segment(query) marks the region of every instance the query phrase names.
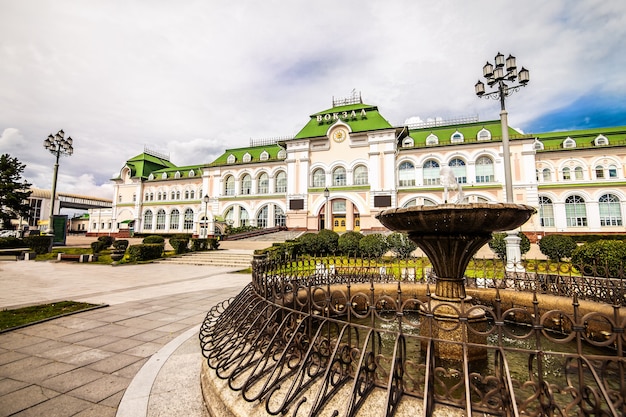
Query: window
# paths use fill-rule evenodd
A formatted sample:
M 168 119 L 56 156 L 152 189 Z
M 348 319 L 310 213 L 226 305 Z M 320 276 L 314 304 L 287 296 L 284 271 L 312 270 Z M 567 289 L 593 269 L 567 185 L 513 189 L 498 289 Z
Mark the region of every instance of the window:
M 241 194 L 247 195 L 251 194 L 252 182 L 250 174 L 246 174 L 242 177 L 241 182 Z
M 267 194 L 269 191 L 269 177 L 267 173 L 261 173 L 258 178 L 257 181 L 257 193 L 260 194 Z
M 476 183 L 483 183 L 494 182 L 495 179 L 494 174 L 494 164 L 492 159 L 486 156 L 482 156 L 477 159 L 475 168 L 476 170 Z
M 536 138 L 533 144 L 533 149 L 537 151 L 542 150 L 544 150 L 544 144 Z
M 274 207 L 274 225 L 277 226 L 286 226 L 286 217 L 283 210 L 278 206 L 276 204 Z
M 601 196 L 599 200 L 600 222 L 600 226 L 622 226 L 621 207 L 620 202 L 618 197 L 612 194 L 606 194 Z
M 165 229 L 166 219 L 166 214 L 164 210 L 160 208 L 157 213 L 156 222 L 156 229 L 159 230 L 163 230 Z
M 180 213 L 178 209 L 174 209 L 171 211 L 170 218 L 170 222 L 169 229 L 172 230 L 179 230 Z
M 225 182 L 225 186 L 224 193 L 227 196 L 233 196 L 235 193 L 235 180 L 234 176 L 230 175 L 226 178 Z
M 136 196 L 137 198 L 136 193 L 133 193 L 132 201 L 135 202 L 136 202 Z
M 610 165 L 608 169 L 609 177 L 610 178 L 617 178 L 617 169 L 615 165 Z
M 367 167 L 363 166 L 364 165 L 360 165 L 355 168 L 353 172 L 354 178 L 354 185 L 367 185 L 368 183 L 368 172 Z
M 564 167 L 562 171 L 562 176 L 563 180 L 570 180 L 571 178 L 570 168 L 566 167 Z
M 181 195 L 180 191 L 177 191 L 176 194 L 176 199 L 179 200 L 180 200 L 181 196 Z
M 121 203 L 122 201 L 122 197 L 121 193 L 118 197 L 118 202 Z
M 424 179 L 424 185 L 438 185 L 440 182 L 440 166 L 438 162 L 434 160 L 427 160 L 424 165 L 423 171 Z
M 567 224 L 568 227 L 578 227 L 587 226 L 587 222 L 586 207 L 584 199 L 581 196 L 575 195 L 569 197 L 565 200 L 565 204 Z
M 148 177 L 149 180 L 153 180 L 154 178 L 154 176 L 152 172 Z
M 247 210 L 242 207 L 240 207 L 240 226 L 246 226 L 250 225 L 249 216 Z
M 185 210 L 184 215 L 184 222 L 183 226 L 184 230 L 191 230 L 193 229 L 193 225 L 194 215 L 193 210 L 189 208 Z
M 480 130 L 477 135 L 477 140 L 480 141 L 486 141 L 491 140 L 491 132 L 488 130 L 484 128 Z
M 236 157 L 232 154 L 230 154 L 227 159 L 227 164 L 234 164 L 236 160 Z
M 415 172 L 414 165 L 408 161 L 400 163 L 398 176 L 399 178 L 399 186 L 415 186 Z
M 409 136 L 409 137 L 404 138 L 402 142 L 402 147 L 412 147 L 414 146 L 414 142 L 413 138 Z
M 190 177 L 194 177 L 195 175 L 195 171 L 191 170 L 188 172 L 188 176 Z
M 185 193 L 185 199 L 189 199 L 190 197 L 190 195 L 189 190 L 186 190 Z
M 346 172 L 345 168 L 341 167 L 338 167 L 333 170 L 332 177 L 332 182 L 333 186 L 345 186 L 346 184 Z
M 542 177 L 544 182 L 548 182 L 551 181 L 552 174 L 550 169 L 548 168 L 544 168 L 542 171 Z
M 195 197 L 195 191 L 193 190 L 191 190 L 190 195 L 190 199 L 194 199 Z
M 540 196 L 539 199 L 539 211 L 540 223 L 542 227 L 554 227 L 554 213 L 552 200 L 548 197 Z
M 250 162 L 252 158 L 250 154 L 249 153 L 245 153 L 247 154 L 244 154 L 243 158 L 242 158 L 244 163 Z
M 599 165 L 595 167 L 595 174 L 597 179 L 601 179 L 604 178 L 604 167 L 600 165 Z
M 451 136 L 451 142 L 454 143 L 462 143 L 464 140 L 464 135 L 458 131 L 455 131 Z
M 599 135 L 599 136 L 595 138 L 594 142 L 595 146 L 605 146 L 609 144 L 608 138 L 607 138 L 603 135 Z
M 287 180 L 285 171 L 281 171 L 276 174 L 276 177 L 275 192 L 282 193 L 286 193 L 287 189 Z
M 181 176 L 181 175 L 179 171 L 176 171 L 176 172 L 174 176 L 175 179 L 179 179 Z
M 576 141 L 569 137 L 565 139 L 563 143 L 563 148 L 575 148 L 576 146 Z
M 462 184 L 467 183 L 466 172 L 466 166 L 464 161 L 458 158 L 454 158 L 456 159 L 451 160 L 448 165 L 452 170 L 456 178 L 457 183 Z
M 153 214 L 151 210 L 147 210 L 144 214 L 144 218 L 143 225 L 144 230 L 152 230 Z
M 161 178 L 163 179 L 167 179 L 167 173 L 163 172 L 165 173 L 162 173 Z
M 277 157 L 279 159 L 285 159 L 286 157 L 286 151 L 283 149 L 282 149 L 278 152 Z
M 426 139 L 426 146 L 433 146 L 438 145 L 439 140 L 437 136 L 431 133 Z
M 232 207 L 226 211 L 224 218 L 228 224 L 232 224 L 234 225 L 235 216 L 234 215 L 234 208 Z
M 574 168 L 574 175 L 576 180 L 582 180 L 583 178 L 583 171 L 582 167 L 578 166 Z
M 325 172 L 320 167 L 313 172 L 313 187 L 324 187 L 325 185 Z
M 269 206 L 265 205 L 267 206 L 262 207 L 260 211 L 258 213 L 256 219 L 256 226 L 258 227 L 265 228 L 268 226 L 267 221 L 268 223 L 268 218 Z
M 269 159 L 269 155 L 267 151 L 264 151 L 260 154 L 260 158 L 258 158 L 262 161 L 265 161 Z

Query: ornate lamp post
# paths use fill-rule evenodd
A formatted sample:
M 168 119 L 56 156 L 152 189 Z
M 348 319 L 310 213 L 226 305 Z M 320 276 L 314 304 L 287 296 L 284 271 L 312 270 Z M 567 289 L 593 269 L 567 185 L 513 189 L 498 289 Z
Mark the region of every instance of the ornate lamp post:
M 53 224 L 54 208 L 56 196 L 56 189 L 60 155 L 69 156 L 73 155 L 73 141 L 71 137 L 64 139 L 64 130 L 59 130 L 59 132 L 55 135 L 50 134 L 44 141 L 44 147 L 56 157 L 54 168 L 51 195 L 51 201 L 48 226 L 47 235 L 54 235 L 54 228 Z
M 324 228 L 329 230 L 333 230 L 330 224 L 330 215 L 329 204 L 328 206 L 329 200 L 330 192 L 328 188 L 326 187 L 323 192 L 326 201 L 325 206 L 325 211 Z
M 495 67 L 488 61 L 483 68 L 483 76 L 486 80 L 489 87 L 496 88 L 491 92 L 486 92 L 484 83 L 479 80 L 475 85 L 476 96 L 483 98 L 499 99 L 501 106 L 500 118 L 501 122 L 503 155 L 505 176 L 506 203 L 514 203 L 509 145 L 508 116 L 505 106 L 505 98 L 509 96 L 514 92 L 519 91 L 520 87 L 525 87 L 529 80 L 529 71 L 523 67 L 517 72 L 516 58 L 510 55 L 505 59 L 503 54 L 499 53 L 495 57 Z M 523 271 L 521 264 L 521 253 L 519 245 L 520 239 L 515 231 L 509 231 L 506 238 L 507 270 L 512 271 Z
M 209 196 L 206 194 L 203 198 L 204 204 L 204 228 L 205 232 L 204 234 L 204 238 L 208 238 L 208 203 L 210 200 Z

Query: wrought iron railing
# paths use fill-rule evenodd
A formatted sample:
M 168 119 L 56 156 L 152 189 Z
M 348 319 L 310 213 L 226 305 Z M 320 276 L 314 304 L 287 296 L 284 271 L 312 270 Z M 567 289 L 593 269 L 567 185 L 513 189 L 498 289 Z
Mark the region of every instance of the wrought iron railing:
M 433 277 L 427 262 L 401 261 L 384 264 L 378 261 L 336 259 L 278 260 L 255 257 L 251 283 L 235 298 L 210 310 L 200 332 L 202 350 L 209 366 L 247 401 L 263 403 L 268 414 L 354 416 L 367 409 L 367 415 L 430 415 L 439 410 L 466 415 L 502 416 L 543 415 L 626 416 L 626 382 L 624 285 L 621 278 L 601 278 L 578 274 L 576 268 L 537 266 L 523 274 L 505 274 L 496 262 L 476 262 L 467 274 L 467 291 L 474 298 L 457 303 L 442 303 L 431 296 Z M 442 360 L 439 353 L 443 349 L 459 351 L 458 360 Z M 449 322 L 440 318 L 446 315 L 457 317 Z M 456 332 L 459 338 L 448 337 Z

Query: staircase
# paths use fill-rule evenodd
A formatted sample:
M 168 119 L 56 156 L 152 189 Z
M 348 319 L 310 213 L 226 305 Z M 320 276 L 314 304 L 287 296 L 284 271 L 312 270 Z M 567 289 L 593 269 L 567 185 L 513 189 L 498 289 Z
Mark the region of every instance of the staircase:
M 200 265 L 226 267 L 230 267 L 244 269 L 251 267 L 252 255 L 252 251 L 222 250 L 193 252 L 173 257 L 166 258 L 156 262 L 161 263 L 169 263 L 191 265 Z

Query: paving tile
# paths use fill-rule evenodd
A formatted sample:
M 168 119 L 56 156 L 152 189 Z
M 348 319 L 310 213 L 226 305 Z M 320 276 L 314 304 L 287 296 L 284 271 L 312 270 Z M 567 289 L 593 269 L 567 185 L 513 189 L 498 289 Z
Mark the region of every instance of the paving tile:
M 74 416 L 75 414 L 94 406 L 91 402 L 87 401 L 67 395 L 60 395 L 58 396 L 38 404 L 15 415 L 15 417 L 38 417 L 42 416 L 49 417 L 61 417 Z
M 117 407 L 110 407 L 100 404 L 94 404 L 87 409 L 73 416 L 74 417 L 115 417 L 117 412 Z
M 111 352 L 120 353 L 144 343 L 144 342 L 138 340 L 132 339 L 120 339 L 114 342 L 101 346 L 100 349 Z
M 41 386 L 51 389 L 60 393 L 65 393 L 103 377 L 103 373 L 85 367 L 81 367 L 45 380 L 41 382 Z
M 23 381 L 35 384 L 40 384 L 47 379 L 55 377 L 66 373 L 76 368 L 77 366 L 58 362 L 50 362 L 50 363 L 30 369 L 25 370 L 16 377 Z
M 89 349 L 75 355 L 67 356 L 59 360 L 66 363 L 82 366 L 87 365 L 114 355 L 114 353 L 105 351 L 98 349 Z
M 57 360 L 62 360 L 68 357 L 78 355 L 91 349 L 87 347 L 74 344 L 65 344 L 56 348 L 39 352 L 37 355 L 41 357 Z
M 98 348 L 105 345 L 116 342 L 116 341 L 123 340 L 122 338 L 115 336 L 98 334 L 97 336 L 77 342 L 75 343 L 80 345 L 85 346 L 92 348 Z
M 61 342 L 72 343 L 76 343 L 96 337 L 100 334 L 96 332 L 84 331 L 78 332 L 63 336 L 56 339 Z
M 123 368 L 136 362 L 141 360 L 143 358 L 136 356 L 124 354 L 117 354 L 112 356 L 88 365 L 89 368 L 97 371 L 110 374 Z
M 131 337 L 137 334 L 141 333 L 145 331 L 145 329 L 141 329 L 123 326 L 116 324 L 111 324 L 99 328 L 100 333 L 104 335 L 108 335 L 113 336 L 124 338 L 125 337 Z
M 187 324 L 183 323 L 170 323 L 168 324 L 160 327 L 155 330 L 165 332 L 175 333 L 178 334 L 192 327 Z
M 16 380 L 9 378 L 0 378 L 0 397 L 7 394 L 19 390 L 30 384 L 26 382 Z
M 163 325 L 163 323 L 158 321 L 148 320 L 140 317 L 131 318 L 116 323 L 124 326 L 134 327 L 146 330 L 154 329 Z
M 24 388 L 0 397 L 0 416 L 8 416 L 36 405 L 59 395 L 59 393 L 47 389 L 32 385 L 31 385 Z
M 19 352 L 34 356 L 43 356 L 39 353 L 45 352 L 70 345 L 69 343 L 66 343 L 55 340 L 44 340 L 42 342 L 22 347 L 17 349 Z
M 106 325 L 108 323 L 102 321 L 83 317 L 79 314 L 66 317 L 62 318 L 58 320 L 58 324 L 67 328 L 84 331 L 95 329 L 102 326 Z
M 100 402 L 109 397 L 117 393 L 126 389 L 130 383 L 130 379 L 120 377 L 113 375 L 104 375 L 103 377 L 86 384 L 71 391 L 68 394 L 82 399 L 96 403 Z
M 150 358 L 141 358 L 141 359 L 125 367 L 113 372 L 113 375 L 115 375 L 131 379 L 135 377 L 136 375 L 147 361 Z
M 27 356 L 22 359 L 3 365 L 0 369 L 0 377 L 12 377 L 15 379 L 21 380 L 20 376 L 29 370 L 35 369 L 39 367 L 43 366 L 53 361 L 52 360 L 37 357 Z
M 21 333 L 32 336 L 43 337 L 49 339 L 55 339 L 62 336 L 77 332 L 79 330 L 67 328 L 51 322 L 47 322 L 41 324 L 27 327 L 20 330 Z
M 118 408 L 121 401 L 125 392 L 125 390 L 117 393 L 105 399 L 99 403 L 99 404 L 110 407 L 114 407 L 116 409 Z
M 6 333 L 0 335 L 0 347 L 9 350 L 15 350 L 25 346 L 43 342 L 47 339 L 41 337 L 24 334 L 19 331 L 14 331 Z
M 14 351 L 7 351 L 1 354 L 0 355 L 0 365 L 2 365 L 10 363 L 24 358 L 28 356 L 26 354 Z
M 132 336 L 132 339 L 138 340 L 146 342 L 154 341 L 155 340 L 165 336 L 169 336 L 171 334 L 168 332 L 164 332 L 156 330 L 152 330 Z

